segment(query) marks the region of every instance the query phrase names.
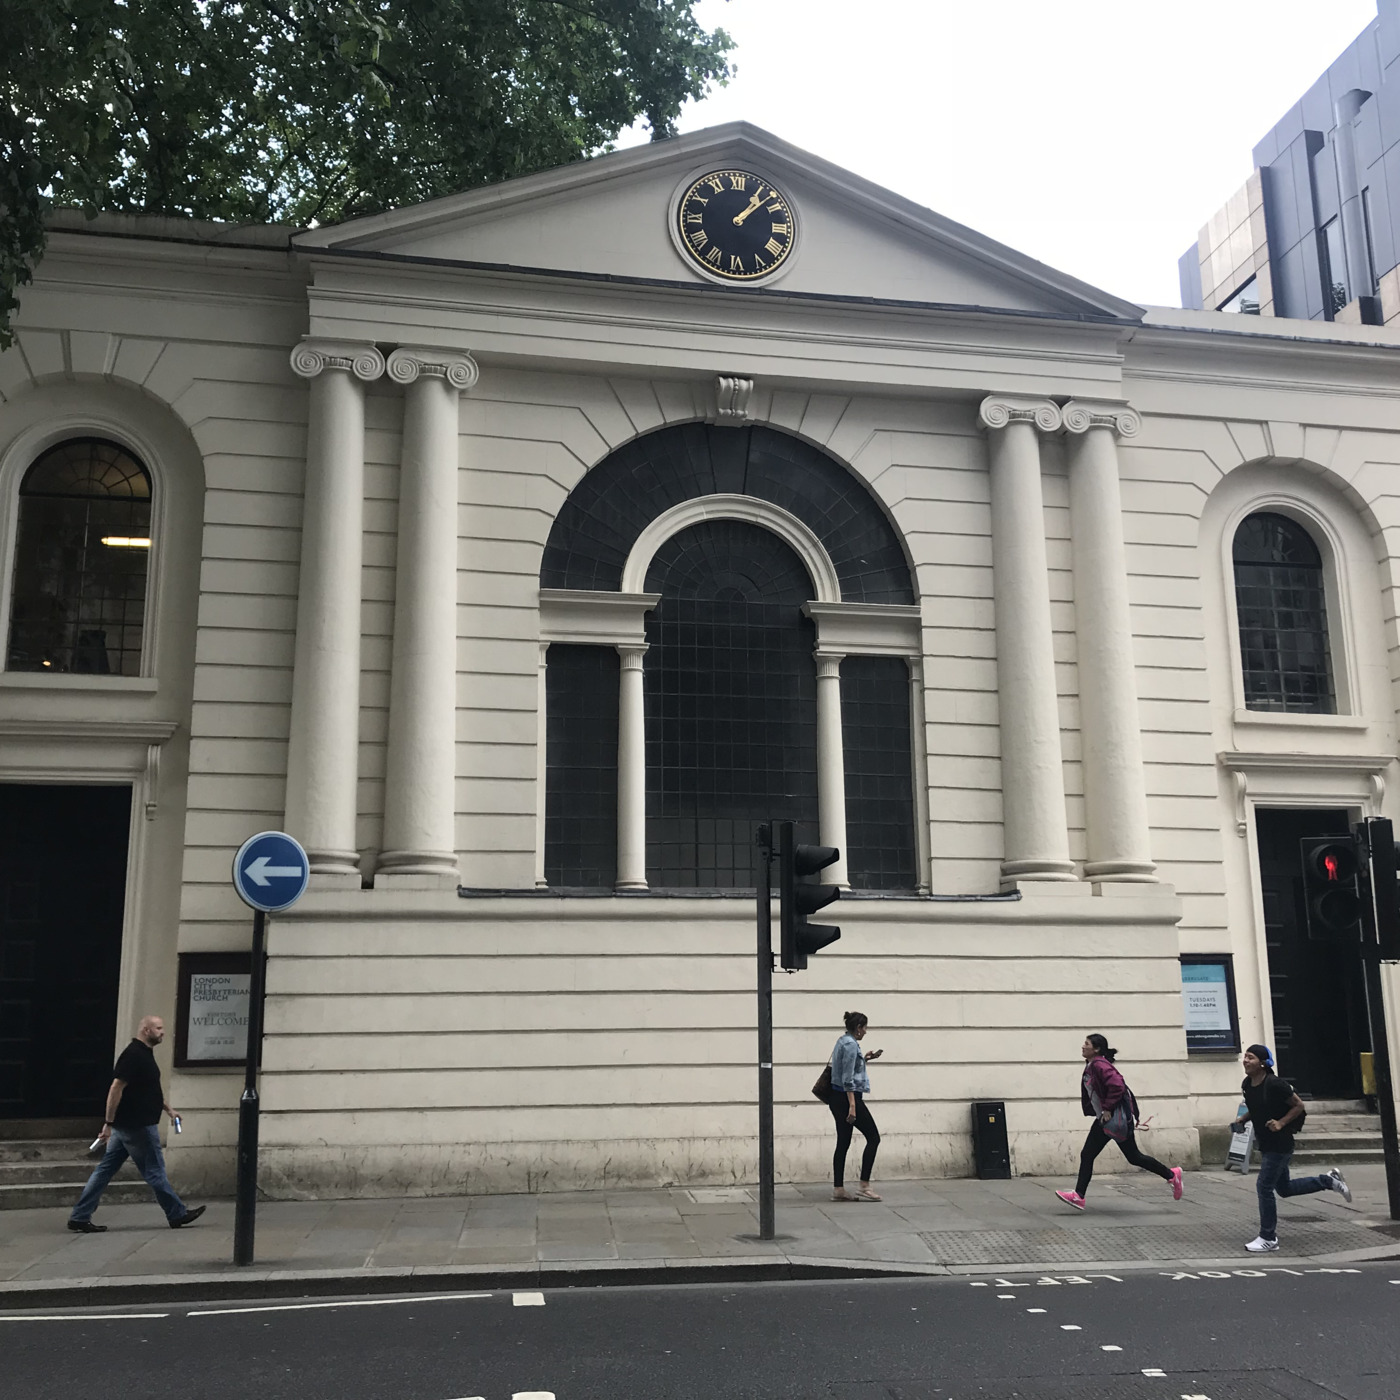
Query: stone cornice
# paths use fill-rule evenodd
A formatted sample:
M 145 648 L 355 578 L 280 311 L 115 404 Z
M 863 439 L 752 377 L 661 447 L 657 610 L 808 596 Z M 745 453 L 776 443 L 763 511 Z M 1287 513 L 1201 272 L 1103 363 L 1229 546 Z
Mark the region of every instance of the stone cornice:
M 384 356 L 373 344 L 306 337 L 292 349 L 290 356 L 291 368 L 298 376 L 309 379 L 319 375 L 327 369 L 338 369 L 353 373 L 359 380 L 370 381 L 377 379 L 385 372 L 386 364 Z
M 440 377 L 459 391 L 470 390 L 479 378 L 478 366 L 470 353 L 442 347 L 423 347 L 405 346 L 393 351 L 388 360 L 387 371 L 389 377 L 400 384 L 411 384 L 422 376 Z
M 1094 427 L 1108 428 L 1121 438 L 1133 438 L 1141 431 L 1141 416 L 1126 404 L 1108 401 L 1072 400 L 1061 407 L 1064 431 L 1075 434 L 1086 433 Z
M 1014 422 L 1030 423 L 1045 433 L 1053 433 L 1062 427 L 1061 409 L 1050 400 L 992 395 L 984 399 L 979 406 L 979 424 L 988 429 L 1002 429 Z

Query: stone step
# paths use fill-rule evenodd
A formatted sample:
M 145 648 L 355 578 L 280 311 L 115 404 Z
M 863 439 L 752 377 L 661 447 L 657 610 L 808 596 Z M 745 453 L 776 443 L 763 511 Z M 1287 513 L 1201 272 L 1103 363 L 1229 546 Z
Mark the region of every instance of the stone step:
M 80 1140 L 71 1138 L 16 1140 L 0 1140 L 0 1172 L 7 1164 L 25 1162 L 48 1161 L 95 1162 L 99 1153 L 89 1157 L 87 1147 L 96 1135 L 95 1131 L 91 1136 Z
M 1335 1133 L 1312 1133 L 1306 1131 L 1295 1138 L 1296 1150 L 1312 1150 L 1379 1149 L 1383 1143 L 1382 1135 L 1378 1130 L 1373 1132 Z
M 1380 1163 L 1384 1161 L 1384 1154 L 1379 1144 L 1373 1148 L 1367 1147 L 1350 1147 L 1334 1149 L 1324 1145 L 1311 1144 L 1305 1148 L 1300 1143 L 1291 1157 L 1291 1165 L 1294 1169 L 1306 1166 L 1336 1167 L 1345 1174 L 1349 1167 L 1360 1164 Z
M 0 1184 L 0 1210 L 48 1208 L 70 1210 L 80 1194 L 83 1183 L 36 1183 L 13 1185 Z M 112 1183 L 102 1198 L 104 1204 L 130 1204 L 145 1201 L 155 1204 L 151 1189 L 142 1181 L 131 1182 L 120 1180 Z
M 1370 1116 L 1377 1116 L 1370 1113 L 1364 1100 L 1332 1099 L 1304 1099 L 1310 1117 L 1314 1115 L 1355 1114 Z
M 0 1118 L 0 1142 L 22 1140 L 70 1138 L 91 1141 L 101 1124 L 102 1112 L 96 1111 L 91 1116 L 80 1118 L 15 1119 Z
M 14 1185 L 55 1182 L 85 1184 L 97 1159 L 90 1161 L 44 1161 L 0 1164 L 0 1185 Z M 114 1181 L 121 1182 L 131 1180 L 140 1181 L 141 1177 L 129 1160 L 121 1169 Z
M 1379 1133 L 1381 1129 L 1379 1116 L 1358 1114 L 1314 1115 L 1310 1109 L 1301 1136 L 1318 1136 L 1352 1132 Z

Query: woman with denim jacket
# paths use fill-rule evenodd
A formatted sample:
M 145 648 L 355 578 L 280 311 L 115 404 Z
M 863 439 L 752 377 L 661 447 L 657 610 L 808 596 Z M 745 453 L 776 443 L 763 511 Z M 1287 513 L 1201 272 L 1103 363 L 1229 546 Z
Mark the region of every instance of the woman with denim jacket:
M 1126 1097 L 1128 1114 L 1127 1135 L 1118 1145 L 1128 1162 L 1156 1174 L 1171 1184 L 1174 1198 L 1179 1201 L 1184 1193 L 1181 1168 L 1168 1168 L 1154 1158 L 1142 1153 L 1136 1144 L 1134 1131 L 1138 1117 L 1136 1100 L 1114 1063 L 1117 1054 L 1103 1035 L 1095 1033 L 1087 1036 L 1080 1050 L 1085 1064 L 1081 1082 L 1081 1102 L 1084 1114 L 1094 1119 L 1081 1154 L 1079 1176 L 1074 1190 L 1061 1190 L 1054 1193 L 1064 1202 L 1081 1211 L 1085 1209 L 1085 1198 L 1096 1158 L 1111 1140 L 1103 1128 Z
M 881 1049 L 864 1054 L 859 1043 L 867 1033 L 869 1019 L 860 1012 L 845 1012 L 844 1019 L 846 1030 L 834 1046 L 831 1063 L 832 1094 L 828 1101 L 836 1124 L 837 1142 L 833 1160 L 834 1182 L 833 1201 L 878 1201 L 883 1199 L 871 1189 L 871 1175 L 881 1136 L 863 1098 L 870 1090 L 866 1064 L 880 1057 Z M 852 1141 L 853 1129 L 859 1129 L 865 1139 L 859 1188 L 853 1196 L 844 1187 L 845 1162 Z

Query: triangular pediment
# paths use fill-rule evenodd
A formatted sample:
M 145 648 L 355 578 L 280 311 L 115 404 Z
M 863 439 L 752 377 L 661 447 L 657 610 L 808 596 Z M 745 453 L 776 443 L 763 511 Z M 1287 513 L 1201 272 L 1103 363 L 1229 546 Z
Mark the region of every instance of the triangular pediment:
M 614 153 L 401 210 L 310 231 L 294 240 L 301 249 L 634 280 L 740 289 L 759 285 L 797 294 L 980 308 L 1042 315 L 1139 320 L 1140 308 L 1058 271 L 742 122 Z M 776 186 L 791 203 L 798 235 L 781 271 L 762 281 L 715 284 L 679 248 L 677 204 L 680 193 L 702 174 L 717 170 L 749 171 Z

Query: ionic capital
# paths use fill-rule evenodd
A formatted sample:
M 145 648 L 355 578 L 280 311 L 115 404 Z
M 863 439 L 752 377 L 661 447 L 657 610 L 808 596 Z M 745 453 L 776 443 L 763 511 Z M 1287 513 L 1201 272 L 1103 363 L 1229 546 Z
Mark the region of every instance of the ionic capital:
M 400 347 L 389 355 L 387 369 L 388 377 L 401 384 L 411 384 L 423 376 L 440 377 L 457 390 L 464 391 L 471 389 L 477 381 L 479 372 L 476 362 L 468 352 L 438 347 Z
M 1092 428 L 1100 427 L 1110 429 L 1120 438 L 1133 438 L 1141 429 L 1141 416 L 1126 404 L 1108 401 L 1072 400 L 1064 405 L 1061 411 L 1065 430 L 1070 433 L 1086 433 Z
M 993 395 L 983 400 L 979 408 L 979 421 L 986 429 L 1002 429 L 1014 422 L 1028 422 L 1045 433 L 1053 433 L 1061 427 L 1061 410 L 1051 400 L 1000 396 Z
M 383 355 L 373 344 L 306 337 L 291 350 L 290 364 L 294 373 L 303 378 L 313 379 L 328 369 L 347 371 L 364 381 L 376 380 L 385 372 L 386 363 Z
M 615 646 L 620 658 L 620 663 L 622 671 L 634 671 L 641 672 L 644 668 L 644 658 L 649 648 L 648 645 L 620 644 Z
M 835 652 L 828 650 L 817 650 L 814 654 L 818 680 L 827 679 L 839 679 L 841 663 L 844 659 L 845 653 Z

